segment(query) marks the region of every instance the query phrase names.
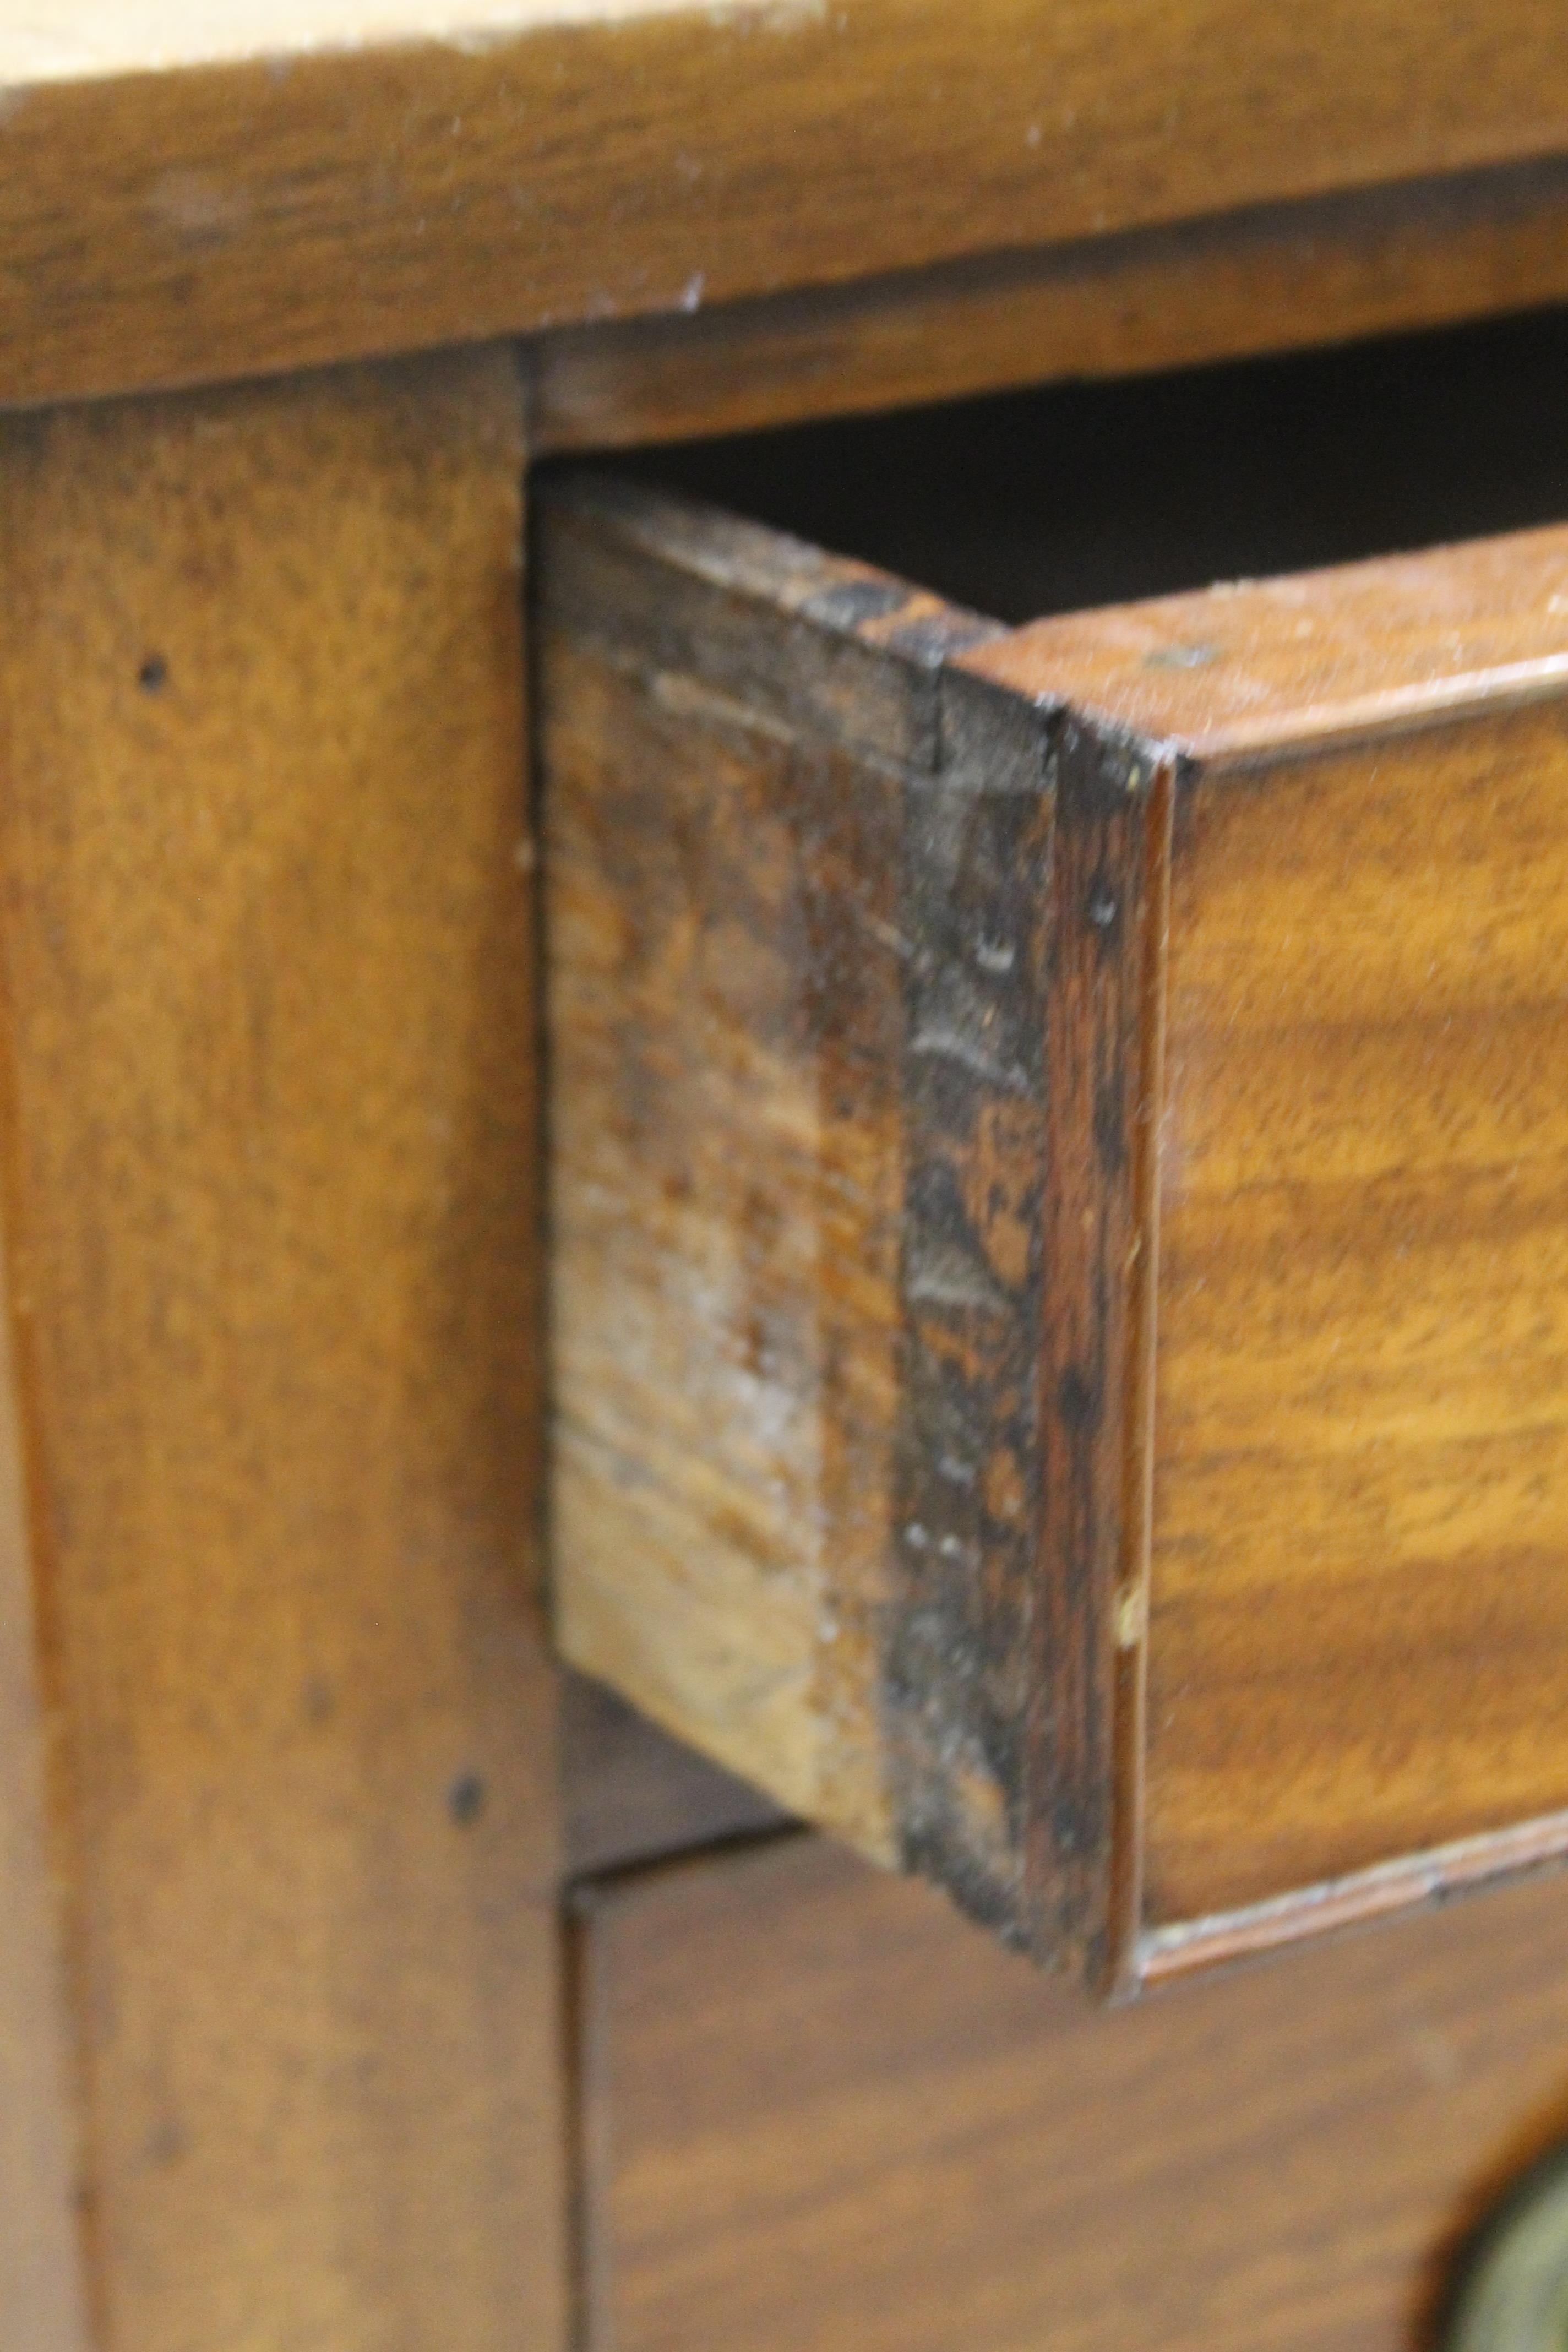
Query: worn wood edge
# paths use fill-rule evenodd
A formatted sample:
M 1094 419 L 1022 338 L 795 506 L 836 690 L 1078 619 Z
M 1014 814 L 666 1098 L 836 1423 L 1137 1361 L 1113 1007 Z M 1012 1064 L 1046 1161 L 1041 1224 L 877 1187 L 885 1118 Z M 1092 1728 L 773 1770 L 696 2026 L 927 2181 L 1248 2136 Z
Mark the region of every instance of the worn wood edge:
M 906 784 L 899 929 L 904 941 L 902 1102 L 905 1167 L 900 1283 L 904 1346 L 895 1451 L 894 1586 L 882 1655 L 881 1706 L 894 1762 L 904 1864 L 939 1881 L 969 1915 L 1014 1943 L 1024 1939 L 1025 1696 L 1041 1508 L 1034 1350 L 1044 1277 L 1037 1233 L 1048 1117 L 1045 1066 L 1048 893 L 1056 817 L 1056 716 L 950 667 L 940 680 L 940 753 L 933 772 Z
M 27 404 L 185 385 L 781 291 L 1450 171 L 1471 171 L 1556 155 L 1568 144 L 1568 104 L 1555 13 L 1541 0 L 1500 15 L 1498 0 L 1464 0 L 1441 28 L 1394 0 L 1352 12 L 1323 0 L 1289 26 L 1242 0 L 1211 0 L 1199 22 L 1145 0 L 1111 0 L 1090 19 L 1043 17 L 1024 0 L 993 0 L 956 34 L 946 0 L 846 0 L 846 5 L 669 9 L 529 25 L 478 42 L 406 38 L 247 60 L 11 85 L 0 121 L 0 233 L 11 261 L 0 289 L 0 402 Z
M 937 674 L 945 656 L 1004 635 L 1002 625 L 960 609 L 869 564 L 837 555 L 684 496 L 591 473 L 542 480 L 534 501 L 539 549 L 536 618 L 541 628 L 567 628 L 616 659 L 651 660 L 662 671 L 693 677 L 727 702 L 737 723 L 797 728 L 803 718 L 854 753 L 928 772 L 938 760 Z M 659 593 L 636 601 L 658 614 L 656 632 L 637 629 L 635 645 L 622 645 L 618 616 L 635 587 L 655 576 Z M 771 625 L 781 620 L 791 627 L 786 690 L 781 684 Z
M 1568 668 L 1568 525 L 1550 525 L 1293 573 L 1247 580 L 1028 623 L 969 655 L 968 665 L 1000 684 L 1054 703 L 1070 702 L 1088 726 L 1218 776 L 1356 746 L 1379 737 L 1521 709 L 1562 694 Z M 1395 669 L 1406 636 L 1420 643 L 1423 674 L 1379 684 L 1368 651 Z M 1337 605 L 1358 613 L 1372 592 L 1377 623 L 1335 637 Z M 1278 658 L 1289 690 L 1279 693 L 1254 652 Z M 1454 635 L 1432 621 L 1437 595 Z M 1211 718 L 1201 709 L 1205 693 L 1216 706 Z M 1471 599 L 1448 614 L 1456 594 Z M 1473 649 L 1469 637 L 1496 640 Z
M 1147 1630 L 1148 1517 L 1152 1459 L 1154 1233 L 1158 1104 L 1162 1025 L 1147 1018 L 1161 998 L 1174 767 L 1138 739 L 1100 731 L 1069 708 L 1060 718 L 1056 856 L 1052 870 L 1047 1043 L 1047 1140 L 1040 1244 L 1047 1271 L 1041 1302 L 1037 1405 L 1043 1505 L 1027 1696 L 1025 1915 L 1030 1948 L 1102 1988 L 1126 1975 L 1140 1883 L 1142 1663 Z
M 1207 775 L 1245 774 L 1288 761 L 1354 748 L 1389 732 L 1407 733 L 1470 719 L 1513 712 L 1560 696 L 1568 679 L 1567 653 L 1347 699 L 1321 709 L 1307 709 L 1253 729 L 1245 723 L 1168 739 L 1169 751 L 1187 761 L 1200 763 Z
M 980 394 L 1032 383 L 1126 374 L 1257 356 L 1505 314 L 1568 299 L 1568 162 L 1555 159 L 1237 211 L 1229 215 L 899 273 L 863 284 L 746 299 L 674 316 L 556 329 L 527 343 L 535 440 L 542 453 L 626 447 Z
M 1101 1972 L 1101 1988 L 1112 1994 L 1133 1980 L 1143 1908 L 1145 1766 L 1158 1320 L 1160 1137 L 1163 1104 L 1166 991 L 1174 807 L 1180 771 L 1169 761 L 1153 771 L 1145 837 L 1145 918 L 1139 1024 L 1141 1049 L 1131 1140 L 1134 1263 L 1126 1269 L 1131 1293 L 1120 1580 L 1115 1599 L 1110 1875 L 1108 1895 L 1107 1955 Z
M 535 499 L 542 517 L 560 511 L 593 523 L 596 529 L 703 583 L 783 612 L 799 612 L 839 634 L 850 634 L 870 615 L 843 596 L 865 583 L 886 583 L 889 575 L 852 557 L 837 555 L 785 531 L 675 491 L 658 488 L 611 470 L 578 469 L 538 486 Z
M 944 611 L 885 576 L 676 498 L 588 475 L 545 491 L 544 595 L 551 625 L 577 629 L 611 658 L 664 659 L 730 691 L 737 659 L 782 722 L 821 642 L 864 648 L 881 670 L 891 648 L 904 655 L 899 709 L 868 734 L 858 703 L 851 740 L 898 771 L 903 793 L 905 1211 L 900 1275 L 903 1342 L 890 1594 L 882 1642 L 879 1697 L 890 1759 L 897 1853 L 861 1850 L 936 1879 L 969 1914 L 1049 1966 L 1076 1968 L 1100 1983 L 1125 1974 L 1137 1923 L 1154 1302 L 1153 1185 L 1173 768 L 1140 739 L 1091 727 L 1051 700 L 998 688 L 966 657 L 1006 642 L 998 626 Z M 1090 1461 L 1051 1464 L 1054 1347 L 1067 1326 L 1105 1355 Z M 570 1605 L 559 1620 L 563 1652 L 586 1672 L 610 1675 L 670 1731 L 701 1738 L 654 1682 L 633 1687 L 592 1612 Z M 1112 968 L 1064 1021 L 1053 982 L 1075 938 L 1095 973 L 1113 940 Z M 752 664 L 763 615 L 788 626 L 787 692 Z M 996 1181 L 996 1134 L 1014 1170 L 1000 1253 L 978 1204 Z M 1070 1246 L 1053 1262 L 1051 1191 L 1077 1168 L 1090 1188 L 1054 1212 Z M 605 543 L 658 575 L 606 587 Z M 840 706 L 812 685 L 808 719 L 845 735 Z M 1013 1524 L 999 1528 L 985 1501 L 1003 1459 Z M 1060 1498 L 1089 1481 L 1089 1521 L 1068 1524 Z M 618 648 L 615 614 L 625 604 L 639 643 Z M 1043 1865 L 1041 1850 L 1082 1834 L 1082 1848 Z M 1097 1070 L 1102 1047 L 1114 1067 L 1112 1112 Z M 1108 877 L 1125 908 L 1087 904 Z M 738 655 L 730 604 L 743 606 Z
M 1156 1988 L 1208 1969 L 1275 1952 L 1307 1938 L 1421 1910 L 1568 1860 L 1568 1812 L 1559 1812 L 1522 1824 L 1464 1839 L 1230 1912 L 1145 1931 L 1138 1940 L 1131 1988 Z

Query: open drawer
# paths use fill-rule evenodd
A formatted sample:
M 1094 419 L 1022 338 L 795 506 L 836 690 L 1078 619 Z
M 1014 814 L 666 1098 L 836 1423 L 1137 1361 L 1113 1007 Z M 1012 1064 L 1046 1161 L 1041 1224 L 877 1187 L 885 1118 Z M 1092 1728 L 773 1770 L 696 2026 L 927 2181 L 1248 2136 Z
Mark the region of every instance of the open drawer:
M 566 1654 L 700 1748 L 879 1861 L 923 1870 L 1007 1937 L 1112 1990 L 1410 1904 L 1568 1850 L 1568 529 L 1551 528 L 1004 626 L 873 569 L 638 480 L 560 478 L 543 493 L 538 576 L 549 970 L 558 1632 Z

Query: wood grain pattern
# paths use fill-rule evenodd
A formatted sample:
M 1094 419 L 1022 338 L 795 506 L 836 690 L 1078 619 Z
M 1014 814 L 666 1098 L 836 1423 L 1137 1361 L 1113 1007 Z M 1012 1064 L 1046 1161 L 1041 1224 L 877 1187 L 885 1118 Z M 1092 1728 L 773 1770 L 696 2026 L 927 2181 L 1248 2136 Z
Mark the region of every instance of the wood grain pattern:
M 891 1861 L 897 1836 L 872 1700 L 891 1557 L 903 1149 L 895 1116 L 903 1029 L 898 924 L 904 771 L 928 768 L 935 748 L 934 666 L 944 643 L 972 637 L 973 625 L 868 572 L 672 503 L 589 485 L 542 509 L 541 726 L 549 870 L 556 1450 L 553 1509 L 558 1630 L 566 1655 L 769 1792 Z
M 243 391 L 11 421 L 0 467 L 4 750 L 0 824 L 9 1244 L 56 1803 L 85 2094 L 79 2135 L 102 2340 L 122 2352 L 437 2347 L 552 2346 L 563 2325 L 553 1697 L 531 1587 L 536 1287 L 520 601 L 521 406 L 510 358 L 489 352 Z
M 566 1654 L 793 1811 L 942 1880 L 973 1914 L 1060 1961 L 1107 1962 L 1118 1601 L 1143 1540 L 1144 1502 L 1124 1488 L 1124 1388 L 1145 1392 L 1143 1317 L 1121 1280 L 1142 1220 L 1146 1006 L 1157 961 L 1167 814 L 1088 743 L 1074 790 L 1055 795 L 1043 722 L 947 665 L 996 631 L 870 572 L 671 499 L 586 480 L 552 492 L 543 503 L 541 727 L 547 832 L 558 1447 L 553 1510 L 558 1632 Z M 1036 1563 L 1083 1540 L 1093 1563 L 1042 1594 Z M 1046 1022 L 1053 988 L 1083 1008 L 1083 1024 Z M 1075 1141 L 1085 1118 L 1100 1142 L 1087 1163 Z
M 1173 880 L 1148 1766 L 1151 1918 L 1234 1908 L 1345 1871 L 1568 1809 L 1568 1763 L 1560 1696 L 1568 1665 L 1568 1339 L 1557 1305 L 1568 1270 L 1568 1199 L 1561 1105 L 1568 1080 L 1568 845 L 1561 817 L 1568 760 L 1562 703 L 1271 774 L 1264 791 L 1196 787 Z
M 560 329 L 530 343 L 531 433 L 540 450 L 613 449 L 933 402 L 1062 378 L 1106 377 L 1273 352 L 1501 314 L 1568 299 L 1568 173 L 1557 160 L 1243 210 L 1233 215 L 913 270 L 860 284 L 737 301 L 687 314 Z
M 1558 1876 L 1113 2013 L 1098 2012 L 978 1940 L 924 1888 L 881 1878 L 813 1840 L 630 1880 L 596 1895 L 582 1929 L 592 2352 L 810 2352 L 826 2343 L 891 2352 L 1427 2352 L 1451 2249 L 1518 2169 L 1568 2131 L 1568 1885 Z
M 187 383 L 601 319 L 644 315 L 1210 215 L 1236 208 L 1557 155 L 1568 145 L 1568 80 L 1555 0 L 1312 0 L 1288 18 L 1256 0 L 1102 0 L 1091 10 L 1041 9 L 1037 0 L 989 0 L 957 16 L 945 0 L 844 0 L 842 5 L 529 15 L 511 34 L 282 49 L 278 57 L 32 80 L 14 51 L 0 121 L 0 401 L 26 402 Z
M 1158 1219 L 1161 1237 L 1146 1766 L 1148 1926 L 1157 1930 L 1303 1897 L 1258 1922 L 1260 1941 L 1347 1908 L 1421 1900 L 1435 1880 L 1400 1861 L 1458 1844 L 1455 1867 L 1479 1868 L 1488 1832 L 1519 1832 L 1493 1855 L 1500 1869 L 1563 1846 L 1568 1776 L 1555 1696 L 1568 1663 L 1561 1561 L 1568 1550 L 1568 1368 L 1554 1308 L 1568 1221 L 1562 1123 L 1568 845 L 1562 824 L 1568 533 L 1557 530 L 1041 624 L 965 657 L 990 678 L 1051 696 L 1179 752 L 1184 766 L 1172 865 Z M 1327 1910 L 1308 1890 L 1363 1873 Z
M 558 1495 L 561 1624 L 569 1654 L 795 1811 L 942 1881 L 971 1912 L 1049 1961 L 1121 1987 L 1531 1864 L 1568 1844 L 1568 1755 L 1553 1733 L 1564 1658 L 1568 1381 L 1553 1307 L 1568 1212 L 1562 1166 L 1568 835 L 1561 822 L 1568 536 L 1562 529 L 1060 618 L 1007 633 L 969 623 L 866 569 L 652 491 L 589 481 L 550 493 L 543 761 L 551 827 L 562 1474 Z

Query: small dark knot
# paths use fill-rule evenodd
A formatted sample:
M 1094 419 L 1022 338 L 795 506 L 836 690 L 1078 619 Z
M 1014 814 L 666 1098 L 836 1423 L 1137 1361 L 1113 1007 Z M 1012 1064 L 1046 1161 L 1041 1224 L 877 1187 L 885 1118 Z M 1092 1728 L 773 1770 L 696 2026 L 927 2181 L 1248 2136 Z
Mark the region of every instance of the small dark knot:
M 452 1819 L 458 1826 L 467 1827 L 477 1822 L 484 1811 L 487 1790 L 482 1778 L 477 1773 L 468 1772 L 457 1777 L 448 1792 L 447 1806 Z

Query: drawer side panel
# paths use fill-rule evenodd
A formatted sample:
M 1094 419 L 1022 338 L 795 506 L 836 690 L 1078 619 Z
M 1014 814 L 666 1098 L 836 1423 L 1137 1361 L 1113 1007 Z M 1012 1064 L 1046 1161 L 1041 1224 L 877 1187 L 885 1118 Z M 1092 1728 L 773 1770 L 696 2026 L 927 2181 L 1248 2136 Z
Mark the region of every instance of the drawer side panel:
M 1029 1630 L 1044 1519 L 1037 1425 L 1054 712 L 954 674 L 951 657 L 997 631 L 880 574 L 679 500 L 579 478 L 550 501 L 542 551 L 542 697 L 552 1036 L 557 1624 L 567 1654 L 679 1736 L 879 1860 L 925 1871 L 1004 1934 L 1024 1933 Z
M 876 1612 L 884 1596 L 896 1370 L 900 1151 L 895 1106 L 900 995 L 891 950 L 898 808 L 896 778 L 869 784 L 847 751 L 800 742 L 691 680 L 556 640 L 546 655 L 554 1113 L 557 1628 L 567 1655 L 725 1764 L 888 1860 L 895 1851 L 876 1717 Z M 826 948 L 837 980 L 828 1023 L 811 975 Z M 847 911 L 840 869 L 865 880 L 858 919 Z

